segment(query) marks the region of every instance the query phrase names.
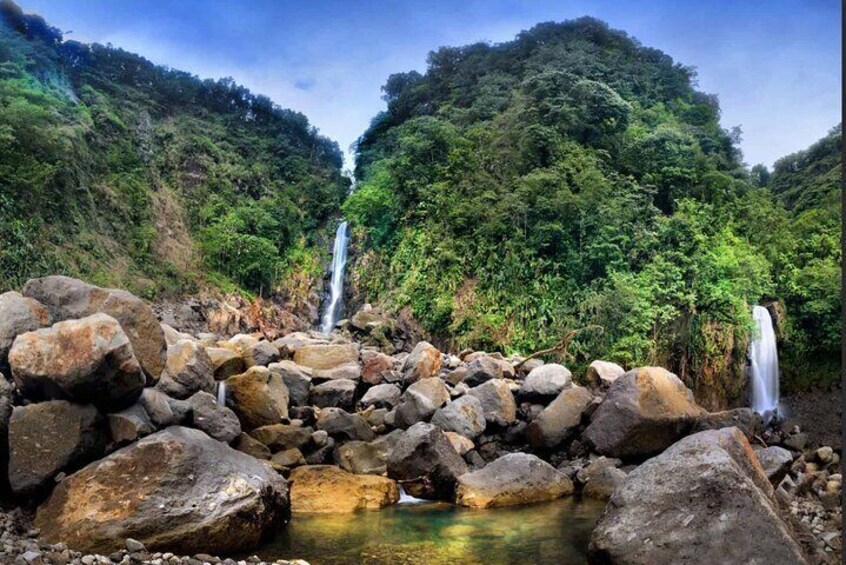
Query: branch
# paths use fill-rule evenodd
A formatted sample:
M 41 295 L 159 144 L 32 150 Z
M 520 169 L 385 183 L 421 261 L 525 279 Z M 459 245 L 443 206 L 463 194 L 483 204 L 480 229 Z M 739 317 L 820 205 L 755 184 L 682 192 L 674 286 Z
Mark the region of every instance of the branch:
M 565 359 L 575 360 L 575 357 L 567 351 L 568 346 L 575 336 L 582 332 L 594 329 L 598 329 L 601 333 L 604 329 L 602 326 L 594 325 L 590 325 L 582 328 L 572 330 L 566 333 L 562 339 L 554 346 L 550 348 L 534 352 L 514 366 L 515 371 L 520 369 L 522 365 L 532 359 L 545 355 L 553 353 L 560 353 Z

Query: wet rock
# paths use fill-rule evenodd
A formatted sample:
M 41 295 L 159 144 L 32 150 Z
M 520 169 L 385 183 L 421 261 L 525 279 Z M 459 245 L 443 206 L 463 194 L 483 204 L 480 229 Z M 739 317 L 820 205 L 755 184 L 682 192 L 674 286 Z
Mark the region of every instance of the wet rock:
M 466 395 L 453 401 L 438 409 L 432 418 L 431 423 L 437 426 L 446 432 L 454 432 L 472 440 L 485 431 L 486 427 L 485 413 L 481 401 L 474 396 Z
M 234 441 L 241 433 L 241 426 L 237 414 L 227 407 L 218 405 L 214 396 L 205 392 L 198 392 L 188 399 L 192 408 L 193 418 L 193 426 L 217 440 L 228 444 Z
M 488 423 L 494 423 L 498 425 L 506 425 L 514 422 L 516 418 L 516 403 L 508 385 L 505 381 L 499 379 L 486 382 L 469 390 L 468 394 L 479 399 L 481 403 Z
M 752 410 L 748 408 L 737 408 L 730 410 L 705 414 L 696 419 L 692 428 L 691 433 L 695 433 L 701 431 L 731 427 L 736 427 L 742 431 L 750 441 L 763 427 L 763 422 L 760 417 Z
M 437 376 L 440 371 L 442 363 L 441 352 L 428 342 L 422 341 L 417 343 L 409 355 L 403 363 L 401 371 L 403 374 L 403 379 L 406 384 L 412 384 L 422 379 L 431 378 Z
M 312 441 L 312 433 L 315 431 L 309 427 L 301 427 L 283 424 L 275 424 L 254 429 L 249 433 L 252 437 L 269 448 L 272 452 L 281 451 L 294 448 L 302 448 L 307 445 Z
M 348 410 L 353 410 L 356 385 L 355 381 L 348 379 L 337 379 L 328 381 L 313 387 L 310 392 L 309 399 L 310 404 L 322 408 L 333 407 Z
M 357 414 L 351 414 L 339 408 L 326 408 L 320 411 L 317 421 L 317 429 L 326 431 L 333 439 L 340 441 L 349 441 L 354 440 L 371 441 L 375 438 L 375 434 L 363 418 Z
M 521 386 L 518 394 L 521 399 L 534 402 L 546 402 L 553 399 L 559 395 L 563 390 L 571 385 L 572 373 L 565 367 L 559 364 L 551 363 L 538 367 L 530 372 Z
M 65 401 L 57 400 L 15 407 L 9 422 L 9 481 L 15 494 L 31 494 L 48 485 L 53 477 L 63 471 L 72 471 L 103 455 L 105 451 L 108 435 L 103 417 L 94 406 L 73 404 Z
M 288 390 L 289 396 L 289 402 L 291 406 L 305 406 L 308 402 L 308 398 L 312 383 L 312 371 L 306 367 L 302 367 L 291 361 L 286 361 L 288 360 L 270 364 L 267 368 L 272 372 L 280 374 Z
M 11 291 L 0 294 L 0 370 L 4 371 L 8 370 L 8 355 L 14 340 L 17 335 L 36 330 L 50 325 L 50 317 L 46 308 L 36 300 L 24 297 L 19 292 Z
M 631 457 L 652 455 L 660 452 L 688 433 L 696 420 L 706 413 L 694 401 L 692 392 L 673 374 L 660 367 L 644 367 L 627 372 L 611 385 L 604 401 L 595 412 L 583 436 L 602 454 L 617 457 Z
M 480 470 L 465 474 L 459 477 L 456 495 L 456 504 L 477 508 L 484 508 L 525 504 L 555 499 L 573 492 L 573 484 L 569 479 L 549 464 L 534 455 L 523 453 L 511 453 L 498 458 Z
M 462 382 L 471 388 L 493 379 L 501 379 L 503 376 L 501 365 L 493 358 L 486 356 L 482 356 L 469 362 L 466 369 L 466 374 Z
M 758 459 L 767 477 L 774 486 L 778 485 L 787 474 L 793 463 L 793 458 L 791 453 L 786 449 L 776 446 L 772 446 L 756 451 Z
M 115 446 L 122 446 L 135 441 L 154 432 L 155 428 L 146 411 L 140 404 L 136 404 L 119 412 L 108 414 L 107 418 L 112 441 Z
M 645 462 L 629 474 L 624 484 L 615 491 L 591 538 L 589 559 L 591 563 L 653 564 L 658 563 L 752 563 L 787 564 L 806 563 L 802 553 L 778 513 L 773 496 L 773 490 L 744 435 L 734 427 L 706 431 L 684 438 L 659 455 Z M 720 535 L 714 535 L 714 527 L 719 527 Z
M 167 349 L 167 362 L 157 387 L 171 397 L 179 399 L 187 399 L 195 393 L 201 391 L 212 393 L 215 389 L 214 372 L 212 361 L 204 347 L 191 340 L 181 340 Z
M 22 295 L 37 300 L 47 308 L 54 322 L 83 318 L 96 313 L 106 314 L 117 320 L 132 345 L 132 349 L 151 385 L 156 382 L 165 366 L 167 345 L 164 337 L 164 333 L 154 312 L 146 302 L 128 292 L 122 290 L 101 288 L 91 285 L 80 280 L 62 276 L 50 276 L 27 281 L 22 291 Z
M 620 377 L 624 375 L 625 371 L 623 367 L 615 363 L 597 360 L 590 364 L 586 373 L 586 379 L 589 384 L 596 387 L 607 388 L 612 384 Z
M 9 361 L 17 388 L 32 399 L 65 399 L 84 404 L 88 402 L 107 409 L 118 409 L 131 405 L 141 393 L 145 379 L 128 338 L 114 318 L 104 314 L 96 314 L 85 318 L 60 322 L 50 327 L 22 334 L 17 337 L 9 353 Z
M 450 400 L 450 395 L 443 382 L 438 378 L 424 378 L 415 382 L 405 390 L 395 411 L 394 426 L 402 428 L 407 428 L 418 422 L 429 419 L 435 412 L 439 408 Z
M 574 386 L 560 393 L 557 398 L 544 409 L 527 427 L 527 437 L 530 444 L 535 447 L 544 447 L 549 448 L 557 446 L 576 432 L 582 420 L 584 414 L 593 401 L 593 396 L 587 388 Z
M 402 395 L 402 391 L 397 385 L 391 384 L 380 384 L 370 388 L 361 399 L 359 403 L 364 409 L 371 406 L 378 408 L 385 408 L 389 409 L 395 407 L 400 401 Z
M 440 429 L 430 424 L 420 422 L 407 429 L 397 442 L 387 461 L 387 472 L 389 477 L 398 481 L 410 495 L 419 498 L 450 501 L 454 499 L 455 488 L 458 477 L 467 472 L 467 465 Z
M 394 504 L 399 500 L 399 490 L 396 482 L 387 478 L 370 475 L 360 475 L 352 474 L 330 465 L 300 467 L 293 470 L 290 477 L 291 487 L 291 502 L 293 513 L 326 513 L 353 512 L 359 510 L 377 509 Z
M 289 391 L 280 374 L 272 372 L 267 367 L 255 366 L 249 369 L 243 374 L 230 377 L 226 380 L 226 406 L 232 409 L 237 416 L 245 432 L 261 426 L 277 424 L 283 419 L 288 417 Z
M 116 452 L 66 478 L 38 510 L 35 522 L 45 540 L 54 543 L 61 541 L 81 551 L 107 553 L 123 548 L 126 538 L 136 539 L 151 550 L 193 554 L 201 551 L 230 554 L 249 549 L 277 532 L 289 520 L 290 510 L 286 481 L 266 464 L 210 438 L 201 431 L 180 427 L 170 427 Z

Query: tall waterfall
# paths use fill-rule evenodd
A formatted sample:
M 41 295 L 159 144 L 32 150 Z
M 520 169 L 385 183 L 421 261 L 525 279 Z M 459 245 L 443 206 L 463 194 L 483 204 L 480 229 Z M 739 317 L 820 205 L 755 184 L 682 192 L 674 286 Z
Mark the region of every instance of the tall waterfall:
M 751 403 L 754 410 L 760 414 L 774 411 L 778 408 L 779 398 L 779 378 L 778 359 L 775 335 L 772 319 L 768 310 L 761 306 L 754 306 L 752 314 L 759 332 L 759 337 L 751 342 L 749 351 L 750 365 L 749 371 L 752 388 Z
M 331 269 L 330 296 L 322 317 L 320 329 L 322 333 L 330 333 L 338 320 L 343 308 L 343 286 L 347 256 L 348 234 L 347 221 L 342 221 L 337 228 L 333 251 L 333 257 Z

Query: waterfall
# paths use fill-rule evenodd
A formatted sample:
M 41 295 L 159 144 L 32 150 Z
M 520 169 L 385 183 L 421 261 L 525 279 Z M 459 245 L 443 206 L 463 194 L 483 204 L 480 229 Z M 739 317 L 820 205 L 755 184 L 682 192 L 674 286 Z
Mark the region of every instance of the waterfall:
M 327 334 L 331 332 L 338 320 L 342 310 L 343 287 L 348 244 L 347 221 L 342 221 L 337 228 L 333 251 L 333 257 L 331 269 L 330 296 L 322 318 L 320 328 L 321 332 Z
M 217 404 L 220 406 L 225 406 L 226 400 L 226 388 L 225 381 L 219 381 L 217 389 Z
M 779 378 L 778 359 L 775 335 L 772 319 L 767 309 L 761 306 L 753 306 L 753 318 L 759 331 L 759 337 L 751 342 L 749 353 L 750 364 L 749 374 L 752 387 L 751 402 L 751 407 L 760 414 L 777 411 L 779 400 Z

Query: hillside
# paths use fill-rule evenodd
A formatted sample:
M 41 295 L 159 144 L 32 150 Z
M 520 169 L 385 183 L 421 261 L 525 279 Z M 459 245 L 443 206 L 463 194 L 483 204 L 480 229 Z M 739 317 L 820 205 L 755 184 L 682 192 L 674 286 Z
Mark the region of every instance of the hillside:
M 156 66 L 141 57 L 114 47 L 63 40 L 62 33 L 37 16 L 26 15 L 9 0 L 0 1 L 0 291 L 19 286 L 28 278 L 55 272 L 78 276 L 99 284 L 128 288 L 149 298 L 192 292 L 204 287 L 237 289 L 266 294 L 285 285 L 287 275 L 310 276 L 312 283 L 323 271 L 313 249 L 315 230 L 337 215 L 350 181 L 341 175 L 342 155 L 336 143 L 320 135 L 303 114 L 282 108 L 228 79 L 202 80 L 185 72 Z
M 437 342 L 455 346 L 526 352 L 552 346 L 570 331 L 581 329 L 564 358 L 575 367 L 602 357 L 631 367 L 649 363 L 668 366 L 686 381 L 709 407 L 740 403 L 751 327 L 749 305 L 778 300 L 796 322 L 806 313 L 821 324 L 817 329 L 792 333 L 787 347 L 808 356 L 799 371 L 786 366 L 788 388 L 809 376 L 808 363 L 838 358 L 830 322 L 839 310 L 838 278 L 831 269 L 839 264 L 839 250 L 826 248 L 825 266 L 804 261 L 796 231 L 804 229 L 826 239 L 828 226 L 796 225 L 798 221 L 766 190 L 755 186 L 737 148 L 740 132 L 722 129 L 717 98 L 695 90 L 695 71 L 593 18 L 539 25 L 504 44 L 442 48 L 430 54 L 427 73 L 392 74 L 383 88 L 387 106 L 359 140 L 356 173 L 359 185 L 343 207 L 363 247 L 353 270 L 354 294 L 392 309 L 408 308 Z M 797 292 L 797 270 L 806 269 L 819 286 Z M 836 378 L 829 365 L 820 374 Z

